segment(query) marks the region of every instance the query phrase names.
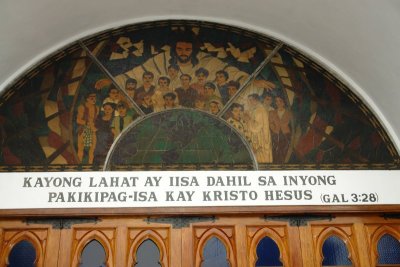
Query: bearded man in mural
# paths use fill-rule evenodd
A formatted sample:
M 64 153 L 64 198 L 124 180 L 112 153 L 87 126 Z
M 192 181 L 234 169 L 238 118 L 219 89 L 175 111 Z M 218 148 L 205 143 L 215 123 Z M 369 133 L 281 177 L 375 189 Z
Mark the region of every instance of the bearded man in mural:
M 199 47 L 211 47 L 207 41 L 200 42 L 201 37 L 190 30 L 184 30 L 172 31 L 172 42 L 170 42 L 170 48 L 148 58 L 140 65 L 135 66 L 130 70 L 117 76 L 116 79 L 121 86 L 125 84 L 127 79 L 135 79 L 140 83 L 141 79 L 146 73 L 150 73 L 154 74 L 154 80 L 158 80 L 159 77 L 168 77 L 170 74 L 170 66 L 176 66 L 178 70 L 178 77 L 189 77 L 188 89 L 196 85 L 189 82 L 194 80 L 198 75 L 200 71 L 207 73 L 206 78 L 217 87 L 219 95 L 223 96 L 223 103 L 226 104 L 228 100 L 228 95 L 226 85 L 221 84 L 220 77 L 223 73 L 225 84 L 229 81 L 236 84 L 237 90 L 243 84 L 250 74 L 238 68 L 239 64 L 235 64 L 236 61 L 227 62 L 210 52 L 208 48 L 203 50 Z M 262 163 L 268 163 L 272 162 L 272 151 L 268 123 L 268 113 L 263 114 L 262 121 L 254 121 L 259 117 L 255 114 L 252 115 L 251 131 L 253 134 L 252 143 L 257 146 L 256 151 L 258 161 Z M 270 91 L 275 89 L 275 84 L 264 79 L 255 79 L 247 85 L 246 90 L 259 91 Z M 181 92 L 181 85 L 175 88 L 172 84 L 170 90 L 178 92 L 179 105 L 187 107 L 195 107 L 193 104 L 199 101 L 201 96 L 197 94 L 193 94 L 189 101 Z M 209 108 L 219 103 L 214 100 L 215 104 L 211 101 L 203 104 Z M 223 106 L 222 103 L 215 112 L 210 110 L 212 114 L 216 115 Z M 230 51 L 229 48 L 219 48 L 226 52 Z M 264 128 L 260 128 L 257 124 L 268 125 Z M 142 110 L 147 114 L 148 110 Z M 254 56 L 249 54 L 249 58 Z M 137 86 L 143 86 L 141 83 Z M 254 51 L 257 48 L 253 47 Z
M 238 81 L 242 85 L 249 75 L 249 74 L 223 61 L 210 53 L 201 51 L 198 39 L 192 31 L 185 30 L 183 31 L 175 32 L 173 40 L 169 50 L 160 53 L 148 59 L 141 65 L 137 66 L 123 74 L 117 76 L 116 79 L 121 86 L 125 85 L 127 79 L 132 78 L 139 81 L 143 74 L 144 73 L 149 71 L 155 74 L 155 81 L 161 76 L 168 76 L 168 66 L 179 66 L 179 77 L 183 74 L 191 75 L 192 79 L 196 76 L 196 72 L 200 69 L 206 70 L 209 73 L 208 80 L 215 81 L 217 71 L 224 70 L 228 75 L 230 80 Z M 275 84 L 269 81 L 261 79 L 252 81 L 251 85 L 255 87 L 270 90 L 275 89 Z M 177 88 L 171 88 L 174 90 Z
M 43 164 L 43 170 L 50 166 L 55 170 L 64 170 L 63 165 L 68 165 L 70 170 L 82 170 L 77 164 L 94 165 L 93 170 L 98 170 L 97 164 L 102 164 L 112 142 L 123 129 L 138 117 L 146 119 L 144 114 L 176 109 L 152 118 L 167 118 L 172 113 L 193 116 L 193 123 L 189 130 L 191 134 L 178 133 L 169 139 L 162 139 L 162 144 L 194 136 L 199 130 L 197 120 L 202 121 L 206 124 L 218 117 L 225 120 L 246 138 L 252 151 L 261 169 L 269 168 L 268 163 L 297 165 L 302 170 L 306 164 L 321 168 L 341 164 L 339 168 L 369 168 L 398 167 L 399 157 L 393 144 L 378 120 L 351 90 L 316 63 L 289 46 L 277 46 L 277 41 L 239 29 L 205 23 L 163 22 L 126 27 L 101 34 L 87 40 L 81 40 L 81 49 L 74 44 L 51 57 L 23 76 L 6 90 L 0 99 L 0 162 L 6 171 L 35 170 Z M 186 77 L 184 89 L 194 88 L 196 92 L 188 105 L 177 96 L 176 89 L 183 86 L 180 77 Z M 180 109 L 183 103 L 193 109 L 208 111 L 207 120 L 200 120 L 204 114 Z M 111 90 L 115 82 L 100 68 L 98 62 L 116 79 L 121 87 Z M 264 68 L 256 68 L 272 51 L 276 52 Z M 113 102 L 123 114 L 114 112 L 113 105 L 107 105 L 107 117 L 101 105 Z M 137 163 L 163 164 L 163 159 L 157 162 L 139 157 Z M 155 131 L 143 130 L 143 136 L 151 137 Z M 91 50 L 96 61 L 87 56 L 85 48 Z M 169 128 L 178 122 L 172 120 L 167 123 Z M 257 77 L 247 84 L 247 79 L 253 75 Z M 198 140 L 208 142 L 209 135 Z M 232 155 L 236 157 L 236 150 L 229 150 Z M 176 156 L 175 150 L 166 156 Z M 166 158 L 165 163 L 177 163 Z M 133 149 L 127 151 L 127 157 L 132 154 Z M 145 146 L 142 151 L 150 150 Z

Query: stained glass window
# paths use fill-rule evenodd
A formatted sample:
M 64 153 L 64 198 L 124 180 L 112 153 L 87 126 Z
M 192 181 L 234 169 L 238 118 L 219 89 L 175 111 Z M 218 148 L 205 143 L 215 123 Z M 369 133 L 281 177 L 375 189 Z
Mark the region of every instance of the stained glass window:
M 133 266 L 138 267 L 161 267 L 161 265 L 159 262 L 160 256 L 160 252 L 157 246 L 152 240 L 148 239 L 147 238 L 138 248 L 136 254 L 136 259 L 137 263 Z
M 269 237 L 264 237 L 259 243 L 257 247 L 257 257 L 258 259 L 255 266 L 257 267 L 274 266 L 283 266 L 282 262 L 280 260 L 280 253 L 279 249 L 277 245 L 273 239 Z
M 384 234 L 379 240 L 377 245 L 378 251 L 378 264 L 399 264 L 400 266 L 400 241 L 395 239 L 392 235 L 388 234 Z
M 80 267 L 106 267 L 106 254 L 104 249 L 100 242 L 96 240 L 91 240 L 85 247 L 82 252 L 81 256 Z
M 36 251 L 34 247 L 30 242 L 26 240 L 23 240 L 19 242 L 12 248 L 8 258 L 10 267 L 34 267 L 35 265 L 36 255 Z
M 325 266 L 351 266 L 352 264 L 349 258 L 349 253 L 347 248 L 343 240 L 337 236 L 333 235 L 333 236 L 328 237 L 325 241 L 322 248 L 323 256 L 323 260 L 322 265 Z
M 208 240 L 203 249 L 203 261 L 201 265 L 203 267 L 229 267 L 230 265 L 228 261 L 227 260 L 227 255 L 226 248 L 222 242 L 216 237 L 213 237 Z
M 253 169 L 253 161 L 251 153 L 245 143 L 237 132 L 222 121 L 216 119 L 204 112 L 193 111 L 186 109 L 177 109 L 163 112 L 152 116 L 142 121 L 137 125 L 128 130 L 117 142 L 111 155 L 109 161 L 109 168 L 114 169 L 121 166 L 129 166 L 127 168 L 140 164 L 161 165 L 169 166 L 188 165 L 207 165 L 211 167 L 223 164 L 235 166 L 243 166 L 244 169 L 249 168 Z

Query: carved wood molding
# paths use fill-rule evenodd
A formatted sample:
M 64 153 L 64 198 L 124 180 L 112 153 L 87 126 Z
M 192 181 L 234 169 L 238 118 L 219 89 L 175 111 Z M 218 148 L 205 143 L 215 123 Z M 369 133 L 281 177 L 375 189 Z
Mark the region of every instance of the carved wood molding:
M 2 240 L 1 249 L 2 252 L 0 256 L 0 262 L 1 266 L 9 266 L 9 261 L 8 257 L 13 247 L 21 241 L 25 240 L 31 243 L 34 248 L 36 253 L 35 266 L 40 267 L 44 266 L 44 257 L 46 249 L 48 230 L 46 229 L 32 229 L 20 231 L 18 230 L 4 230 L 2 236 L 3 236 Z
M 127 266 L 136 266 L 137 262 L 137 251 L 141 244 L 145 241 L 149 239 L 155 243 L 159 250 L 160 254 L 159 262 L 161 265 L 161 267 L 170 267 L 169 261 L 170 249 L 169 242 L 170 244 L 170 229 L 166 227 L 159 228 L 151 227 L 153 228 L 144 227 L 140 228 L 129 229 L 128 244 L 129 247 L 128 252 L 128 262 Z
M 74 238 L 72 248 L 72 256 L 71 254 L 72 262 L 72 266 L 80 266 L 81 260 L 81 255 L 83 251 L 87 244 L 94 240 L 98 241 L 102 246 L 106 254 L 106 258 L 105 262 L 107 267 L 114 266 L 115 258 L 115 248 L 116 228 L 103 228 L 89 229 L 85 228 L 83 229 L 76 228 L 78 229 L 74 229 Z
M 139 208 L 87 208 L 83 209 L 75 208 L 45 209 L 0 209 L 0 215 L 2 218 L 41 217 L 45 214 L 52 216 L 93 216 L 99 217 L 104 216 L 165 216 L 195 216 L 206 217 L 210 215 L 210 207 L 156 207 L 152 208 L 146 207 Z M 373 216 L 377 214 L 399 212 L 399 205 L 342 205 L 334 206 L 322 205 L 308 206 L 304 205 L 294 206 L 251 206 L 213 207 L 213 214 L 218 214 L 218 216 L 227 215 L 247 215 L 280 214 L 285 216 L 288 214 L 295 215 L 310 214 L 333 214 L 338 213 L 352 216 L 356 213 L 369 215 Z
M 236 252 L 234 231 L 234 227 L 228 226 L 222 226 L 218 227 L 194 227 L 194 239 L 195 247 L 194 245 L 195 259 L 195 267 L 200 267 L 204 260 L 203 253 L 204 247 L 209 239 L 213 237 L 217 238 L 222 242 L 225 247 L 227 255 L 226 260 L 230 263 L 230 267 L 237 267 L 236 260 Z

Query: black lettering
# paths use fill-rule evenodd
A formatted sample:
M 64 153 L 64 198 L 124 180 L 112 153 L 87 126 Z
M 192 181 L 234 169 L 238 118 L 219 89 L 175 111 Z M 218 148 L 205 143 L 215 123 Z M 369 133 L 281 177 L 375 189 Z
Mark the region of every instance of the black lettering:
M 304 197 L 305 195 L 304 199 L 307 200 L 311 200 L 312 198 L 312 191 L 310 190 L 305 190 L 304 193 Z
M 212 201 L 211 197 L 210 196 L 210 191 L 203 191 L 203 201 Z
M 24 181 L 23 187 L 32 187 L 31 182 L 32 177 L 26 177 L 25 176 Z

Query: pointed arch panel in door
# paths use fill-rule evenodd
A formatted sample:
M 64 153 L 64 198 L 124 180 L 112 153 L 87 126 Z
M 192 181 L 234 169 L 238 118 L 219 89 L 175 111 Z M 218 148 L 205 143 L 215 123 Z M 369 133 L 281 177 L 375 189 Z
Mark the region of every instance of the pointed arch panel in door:
M 258 266 L 259 260 L 261 259 L 263 263 L 267 262 L 277 264 L 273 266 L 290 266 L 290 254 L 291 254 L 289 249 L 287 227 L 285 226 L 270 226 L 266 227 L 258 226 L 253 226 L 251 227 L 247 227 L 248 251 L 248 262 L 249 266 Z M 266 241 L 271 245 L 265 244 L 266 245 L 261 244 Z M 267 248 L 272 248 L 272 251 Z
M 152 254 L 152 263 L 158 262 L 160 267 L 166 267 L 170 266 L 170 229 L 165 227 L 153 227 L 151 228 L 148 227 L 144 228 L 133 228 L 129 229 L 128 234 L 129 234 L 128 241 L 128 266 L 136 266 L 136 264 L 143 264 L 139 261 L 140 255 L 138 255 L 139 249 L 143 243 L 148 241 L 152 242 L 157 250 L 158 250 L 158 254 Z M 154 258 L 156 256 L 159 258 Z
M 14 249 L 19 244 L 23 244 L 20 242 L 28 242 L 34 250 L 35 257 L 34 261 L 37 266 L 44 266 L 44 259 L 46 246 L 46 242 L 47 230 L 40 231 L 36 230 L 32 231 L 28 230 L 25 231 L 6 231 L 4 234 L 4 239 L 2 249 L 2 262 L 7 266 L 10 262 L 10 258 L 11 254 Z
M 236 252 L 235 243 L 234 228 L 232 227 L 205 228 L 202 227 L 194 227 L 194 242 L 195 264 L 196 267 L 201 267 L 205 259 L 204 254 L 204 250 L 209 240 L 216 238 L 219 240 L 214 240 L 217 244 L 219 242 L 223 245 L 226 252 L 226 260 L 229 264 L 230 267 L 234 267 L 237 266 L 236 261 Z
M 331 259 L 333 258 L 332 262 L 345 262 L 345 265 L 350 263 L 351 266 L 360 266 L 359 261 L 359 257 L 356 245 L 357 242 L 355 238 L 354 230 L 352 225 L 337 225 L 333 226 L 313 226 L 312 229 L 316 264 L 323 264 L 326 262 L 325 257 L 328 258 L 326 253 L 335 253 L 335 246 L 338 248 L 343 249 L 347 255 L 337 255 L 338 259 L 334 256 L 329 258 Z M 332 244 L 332 247 L 328 246 Z
M 371 257 L 371 262 L 373 266 L 379 266 L 379 264 L 383 264 L 385 262 L 392 262 L 392 264 L 396 264 L 400 265 L 399 261 L 400 253 L 399 249 L 400 243 L 400 225 L 397 223 L 387 223 L 382 224 L 366 224 L 366 229 L 365 229 L 368 239 L 369 246 L 369 250 Z M 381 243 L 384 237 L 388 238 L 386 245 Z M 382 258 L 385 254 L 386 257 Z
M 105 255 L 104 258 L 104 264 L 107 266 L 113 266 L 115 259 L 115 240 L 116 236 L 115 232 L 116 230 L 112 228 L 107 228 L 87 229 L 75 228 L 73 232 L 73 236 L 72 253 L 71 257 L 72 261 L 72 266 L 79 266 L 82 262 L 82 254 L 87 246 L 94 241 L 98 243 L 104 250 Z

